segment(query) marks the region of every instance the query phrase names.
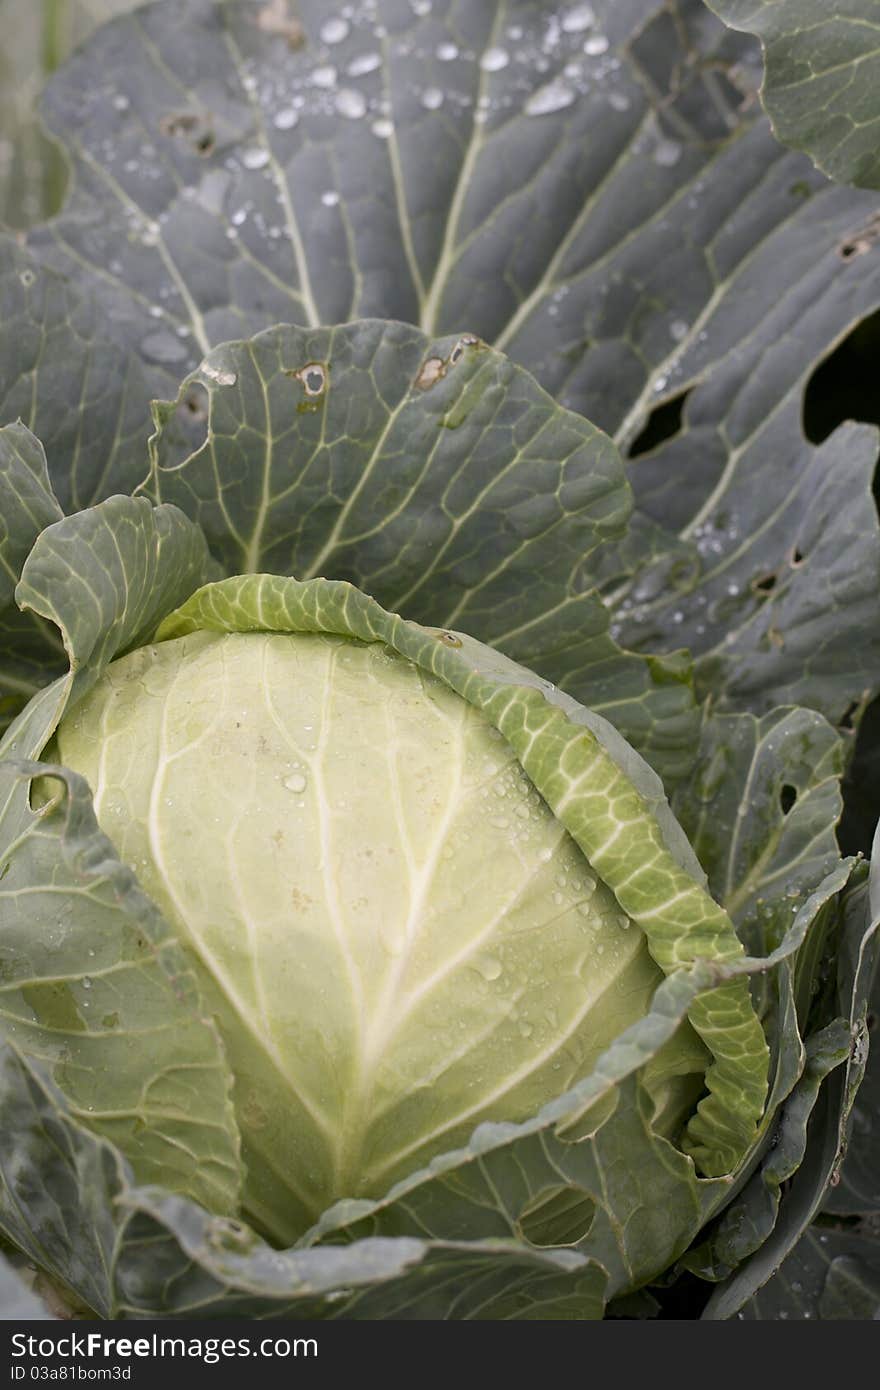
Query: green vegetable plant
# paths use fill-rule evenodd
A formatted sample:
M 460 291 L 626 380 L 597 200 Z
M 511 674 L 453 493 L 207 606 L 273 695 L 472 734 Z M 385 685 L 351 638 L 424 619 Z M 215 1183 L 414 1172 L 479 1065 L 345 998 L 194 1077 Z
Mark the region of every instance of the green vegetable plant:
M 53 1307 L 102 1317 L 505 1318 L 697 1317 L 870 1316 L 876 1291 L 875 1075 L 868 1069 L 878 898 L 875 868 L 836 834 L 857 724 L 880 683 L 875 429 L 847 421 L 819 441 L 804 432 L 803 398 L 815 370 L 879 297 L 869 194 L 835 185 L 773 140 L 757 103 L 758 51 L 698 4 L 388 3 L 272 5 L 150 5 L 103 27 L 48 86 L 43 114 L 67 149 L 71 189 L 59 215 L 0 245 L 0 1231 L 0 1296 L 30 1306 L 12 1267 L 36 1269 Z M 802 1270 L 797 1310 L 779 1269 Z

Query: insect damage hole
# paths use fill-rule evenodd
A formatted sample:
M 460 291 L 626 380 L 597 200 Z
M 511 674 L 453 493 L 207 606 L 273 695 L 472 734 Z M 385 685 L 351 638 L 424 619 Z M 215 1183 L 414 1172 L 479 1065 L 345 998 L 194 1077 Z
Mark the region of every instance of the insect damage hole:
M 483 345 L 481 340 L 477 336 L 470 334 L 465 334 L 460 338 L 451 351 L 449 355 L 448 362 L 450 366 L 455 366 L 464 354 L 466 348 L 471 347 L 479 347 Z
M 681 433 L 683 426 L 683 408 L 693 388 L 689 387 L 677 395 L 657 406 L 651 411 L 643 428 L 630 446 L 628 456 L 632 459 L 649 452 Z
M 317 362 L 311 362 L 300 368 L 285 373 L 300 382 L 307 397 L 314 399 L 323 396 L 326 392 L 328 384 L 328 370 L 324 364 Z
M 188 421 L 192 423 L 199 423 L 207 420 L 209 400 L 207 389 L 200 383 L 192 382 L 186 391 L 178 408 L 180 414 Z
M 446 375 L 446 365 L 443 359 L 438 357 L 430 357 L 424 363 L 415 379 L 414 385 L 416 389 L 427 391 Z
M 795 787 L 787 783 L 782 785 L 779 798 L 780 807 L 784 816 L 787 816 L 797 801 L 797 791 Z
M 876 388 L 876 365 L 880 351 L 880 309 L 859 322 L 814 370 L 805 387 L 803 401 L 803 429 L 810 442 L 817 445 L 823 443 L 843 421 L 854 420 L 870 424 L 880 424 L 880 395 Z
M 467 348 L 482 348 L 486 346 L 480 338 L 472 334 L 464 334 L 457 341 L 445 359 L 435 354 L 426 359 L 414 381 L 414 388 L 423 391 L 428 390 L 445 377 L 448 371 L 459 363 Z
M 857 230 L 845 238 L 838 244 L 837 251 L 838 255 L 842 260 L 848 261 L 869 253 L 880 238 L 880 213 Z
M 207 113 L 179 112 L 166 114 L 159 120 L 159 128 L 162 134 L 169 138 L 183 140 L 199 155 L 205 157 L 211 154 L 215 148 L 216 138 L 213 128 L 213 122 Z

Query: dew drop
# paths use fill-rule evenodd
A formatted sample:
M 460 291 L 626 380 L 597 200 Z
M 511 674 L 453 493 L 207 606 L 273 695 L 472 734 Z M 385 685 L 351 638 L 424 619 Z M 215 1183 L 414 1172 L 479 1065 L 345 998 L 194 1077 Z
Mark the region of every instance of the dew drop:
M 487 982 L 491 982 L 499 978 L 502 972 L 502 963 L 497 957 L 487 956 L 480 959 L 475 963 L 475 967 L 478 972 Z
M 330 18 L 322 25 L 319 32 L 322 41 L 330 45 L 334 45 L 344 41 L 350 33 L 350 25 L 345 18 Z
M 371 127 L 372 132 L 377 138 L 385 140 L 391 138 L 394 132 L 394 126 L 392 120 L 381 118 L 374 121 Z
M 293 128 L 298 122 L 298 113 L 291 107 L 286 107 L 276 112 L 273 118 L 273 123 L 276 128 L 280 130 L 287 130 Z
M 445 62 L 454 61 L 459 55 L 459 49 L 453 42 L 444 42 L 439 44 L 436 50 L 436 55 L 439 60 Z
M 311 80 L 314 85 L 322 89 L 331 89 L 335 86 L 337 78 L 337 68 L 328 65 L 326 66 L 320 66 L 314 69 L 311 74 Z
M 321 201 L 324 206 L 331 207 L 337 206 L 340 200 L 340 196 L 338 192 L 334 190 L 327 190 L 321 194 Z
M 507 67 L 509 60 L 509 54 L 501 47 L 491 47 L 481 56 L 480 66 L 483 70 L 490 73 L 500 71 Z
M 530 95 L 525 104 L 524 110 L 528 115 L 539 116 L 557 112 L 571 105 L 575 99 L 575 92 L 569 87 L 558 81 L 551 81 Z
M 623 92 L 612 92 L 609 96 L 609 105 L 615 110 L 619 112 L 623 112 L 629 109 L 631 104 L 629 98 Z
M 307 777 L 302 773 L 293 773 L 283 779 L 283 784 L 286 789 L 295 793 L 301 793 L 305 791 L 307 787 Z
M 520 1020 L 518 1026 L 520 1034 L 523 1038 L 527 1038 L 531 1036 L 534 1030 L 532 1025 L 527 1020 Z
M 444 93 L 440 88 L 430 87 L 423 91 L 420 100 L 423 107 L 428 110 L 437 110 L 443 105 L 444 99 Z
M 595 12 L 590 4 L 577 4 L 563 16 L 561 24 L 562 30 L 567 33 L 578 33 L 590 28 L 595 24 L 596 20 Z
M 376 52 L 370 52 L 355 56 L 348 65 L 347 74 L 351 77 L 357 77 L 367 75 L 380 67 L 382 62 L 381 55 Z
M 367 112 L 367 100 L 361 92 L 350 88 L 345 88 L 339 91 L 335 99 L 336 110 L 343 116 L 349 119 L 356 120 L 362 118 Z
M 681 157 L 682 147 L 678 142 L 662 138 L 656 145 L 653 156 L 655 163 L 663 167 L 673 167 Z
M 677 319 L 672 321 L 669 328 L 670 333 L 673 339 L 678 342 L 682 341 L 687 335 L 689 326 L 684 320 Z
M 188 350 L 180 341 L 177 336 L 163 329 L 158 332 L 147 335 L 141 343 L 141 351 L 153 361 L 170 364 L 184 360 L 188 357 Z
M 255 147 L 244 151 L 242 158 L 242 162 L 247 169 L 252 170 L 258 170 L 265 167 L 269 162 L 270 156 L 268 150 Z
M 123 94 L 119 93 L 113 99 L 113 105 L 116 110 L 121 112 L 129 109 L 130 103 L 129 98 Z
M 583 51 L 589 56 L 600 56 L 607 52 L 609 47 L 609 41 L 606 36 L 598 35 L 585 41 L 583 47 Z
M 86 976 L 83 977 L 81 982 L 84 989 L 90 989 L 92 985 L 92 981 L 90 977 Z

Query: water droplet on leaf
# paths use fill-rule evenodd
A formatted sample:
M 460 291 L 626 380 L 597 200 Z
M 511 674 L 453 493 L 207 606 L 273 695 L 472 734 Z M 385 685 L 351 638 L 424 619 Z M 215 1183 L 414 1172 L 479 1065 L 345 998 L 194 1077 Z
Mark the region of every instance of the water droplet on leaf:
M 525 111 L 527 115 L 538 116 L 554 113 L 570 106 L 575 101 L 575 92 L 569 87 L 558 81 L 553 81 L 546 84 L 530 95 L 525 104 Z

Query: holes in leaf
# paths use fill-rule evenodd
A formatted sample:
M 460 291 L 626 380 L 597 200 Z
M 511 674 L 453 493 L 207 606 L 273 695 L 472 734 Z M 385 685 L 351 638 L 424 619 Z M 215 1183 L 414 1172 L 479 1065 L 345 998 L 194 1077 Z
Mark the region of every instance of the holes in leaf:
M 850 261 L 868 253 L 880 238 L 880 215 L 876 215 L 861 227 L 842 240 L 838 247 L 838 254 L 843 261 Z
M 772 592 L 776 585 L 777 581 L 777 574 L 775 571 L 766 574 L 752 581 L 752 586 L 753 590 L 760 594 L 768 594 Z
M 188 388 L 180 404 L 179 408 L 191 422 L 207 420 L 209 403 L 207 390 L 201 383 L 193 382 Z
M 854 729 L 854 717 L 861 705 L 861 701 L 852 701 L 848 706 L 840 721 L 839 727 L 851 733 Z
M 427 391 L 445 377 L 448 370 L 455 367 L 463 356 L 467 348 L 485 348 L 485 343 L 474 334 L 464 334 L 455 344 L 445 359 L 435 355 L 426 359 L 419 371 L 413 383 L 415 389 Z
M 797 801 L 797 789 L 793 786 L 786 783 L 781 787 L 779 801 L 783 815 L 787 816 Z
M 329 387 L 329 369 L 325 363 L 312 361 L 297 369 L 285 369 L 284 374 L 298 382 L 302 388 L 305 398 L 297 405 L 298 413 L 313 413 L 318 411 L 323 404 Z
M 816 367 L 806 386 L 803 405 L 803 425 L 806 436 L 814 444 L 822 444 L 842 422 L 848 419 L 880 425 L 880 393 L 877 388 L 877 362 L 880 355 L 880 310 L 857 325 L 823 362 Z
M 212 122 L 206 113 L 179 112 L 169 113 L 160 119 L 159 126 L 161 133 L 169 138 L 182 139 L 199 155 L 205 157 L 213 152 L 216 142 L 216 137 L 212 127 Z
M 428 390 L 444 377 L 446 372 L 446 365 L 441 357 L 434 356 L 428 358 L 422 366 L 414 382 L 415 389 L 424 391 Z
M 521 1235 L 534 1246 L 542 1247 L 571 1246 L 584 1239 L 589 1232 L 596 1213 L 595 1203 L 582 1192 L 561 1185 L 540 1193 L 521 1211 L 518 1224 Z
M 685 403 L 693 388 L 689 387 L 671 399 L 662 403 L 652 410 L 644 427 L 629 448 L 629 459 L 649 452 L 681 432 L 683 410 Z
M 162 469 L 172 469 L 178 467 L 187 458 L 203 446 L 207 438 L 209 414 L 209 392 L 201 382 L 193 381 L 188 384 L 172 416 L 166 421 L 162 441 Z
M 322 394 L 326 388 L 326 369 L 320 364 L 311 364 L 301 370 L 297 375 L 302 382 L 307 395 L 315 397 Z
M 449 355 L 448 362 L 450 366 L 455 366 L 463 355 L 466 348 L 471 347 L 481 347 L 485 346 L 479 338 L 472 334 L 465 334 L 458 341 L 453 348 Z

